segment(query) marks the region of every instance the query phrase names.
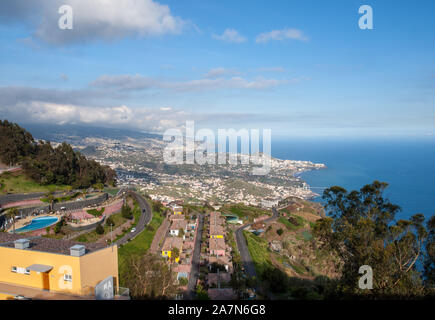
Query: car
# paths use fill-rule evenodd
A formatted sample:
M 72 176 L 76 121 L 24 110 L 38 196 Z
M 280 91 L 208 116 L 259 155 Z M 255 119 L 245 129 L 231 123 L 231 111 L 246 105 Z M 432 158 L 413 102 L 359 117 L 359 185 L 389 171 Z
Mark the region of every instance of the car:
M 131 233 L 134 233 L 136 230 L 136 228 L 132 228 L 131 231 Z

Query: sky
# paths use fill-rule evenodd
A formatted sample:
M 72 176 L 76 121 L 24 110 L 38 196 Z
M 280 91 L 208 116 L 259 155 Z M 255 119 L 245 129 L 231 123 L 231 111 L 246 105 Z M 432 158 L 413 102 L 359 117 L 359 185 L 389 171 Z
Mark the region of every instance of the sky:
M 161 133 L 170 128 L 182 128 L 187 120 L 193 120 L 198 128 L 272 129 L 273 135 L 289 137 L 425 137 L 435 135 L 435 7 L 435 1 L 351 0 L 257 1 L 197 0 L 91 0 L 17 0 L 0 2 L 0 118 L 23 123 L 64 123 L 134 129 Z M 373 29 L 360 30 L 358 22 L 362 15 L 358 11 L 361 5 L 370 5 L 373 10 Z M 59 28 L 59 8 L 66 4 L 73 9 L 72 30 Z

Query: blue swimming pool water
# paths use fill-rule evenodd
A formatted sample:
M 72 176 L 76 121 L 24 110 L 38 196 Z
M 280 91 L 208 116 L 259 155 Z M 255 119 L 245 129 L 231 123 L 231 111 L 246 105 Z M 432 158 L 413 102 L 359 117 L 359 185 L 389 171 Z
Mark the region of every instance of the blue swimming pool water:
M 16 230 L 17 233 L 20 233 L 32 231 L 40 229 L 45 228 L 52 225 L 58 221 L 59 219 L 56 217 L 39 217 L 41 218 L 36 218 L 32 219 L 31 223 L 23 227 Z

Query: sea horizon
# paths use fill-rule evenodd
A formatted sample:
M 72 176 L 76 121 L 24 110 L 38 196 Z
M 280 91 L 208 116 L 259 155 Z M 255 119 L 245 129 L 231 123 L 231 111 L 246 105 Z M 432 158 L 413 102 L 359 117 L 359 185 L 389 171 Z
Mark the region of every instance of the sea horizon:
M 311 190 L 320 195 L 312 201 L 322 202 L 321 196 L 325 188 L 337 185 L 342 187 L 349 191 L 358 190 L 363 186 L 376 180 L 390 184 L 384 194 L 391 202 L 400 206 L 402 210 L 396 215 L 396 219 L 406 219 L 417 213 L 422 213 L 427 219 L 434 214 L 435 210 L 433 202 L 435 173 L 435 141 L 435 137 L 410 138 L 406 139 L 400 138 L 370 139 L 339 139 L 335 138 L 321 139 L 299 139 L 282 137 L 272 141 L 272 156 L 280 159 L 291 160 L 304 160 L 326 164 L 326 169 L 308 171 L 298 175 L 303 180 L 310 186 Z

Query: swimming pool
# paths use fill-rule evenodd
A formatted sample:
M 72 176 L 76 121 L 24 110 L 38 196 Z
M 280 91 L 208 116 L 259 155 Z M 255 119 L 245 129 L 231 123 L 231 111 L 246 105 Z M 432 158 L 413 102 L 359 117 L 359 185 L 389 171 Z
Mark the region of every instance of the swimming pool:
M 59 218 L 57 217 L 50 217 L 46 217 L 34 218 L 29 224 L 23 227 L 18 229 L 14 232 L 19 233 L 20 233 L 32 231 L 48 227 L 58 222 Z

